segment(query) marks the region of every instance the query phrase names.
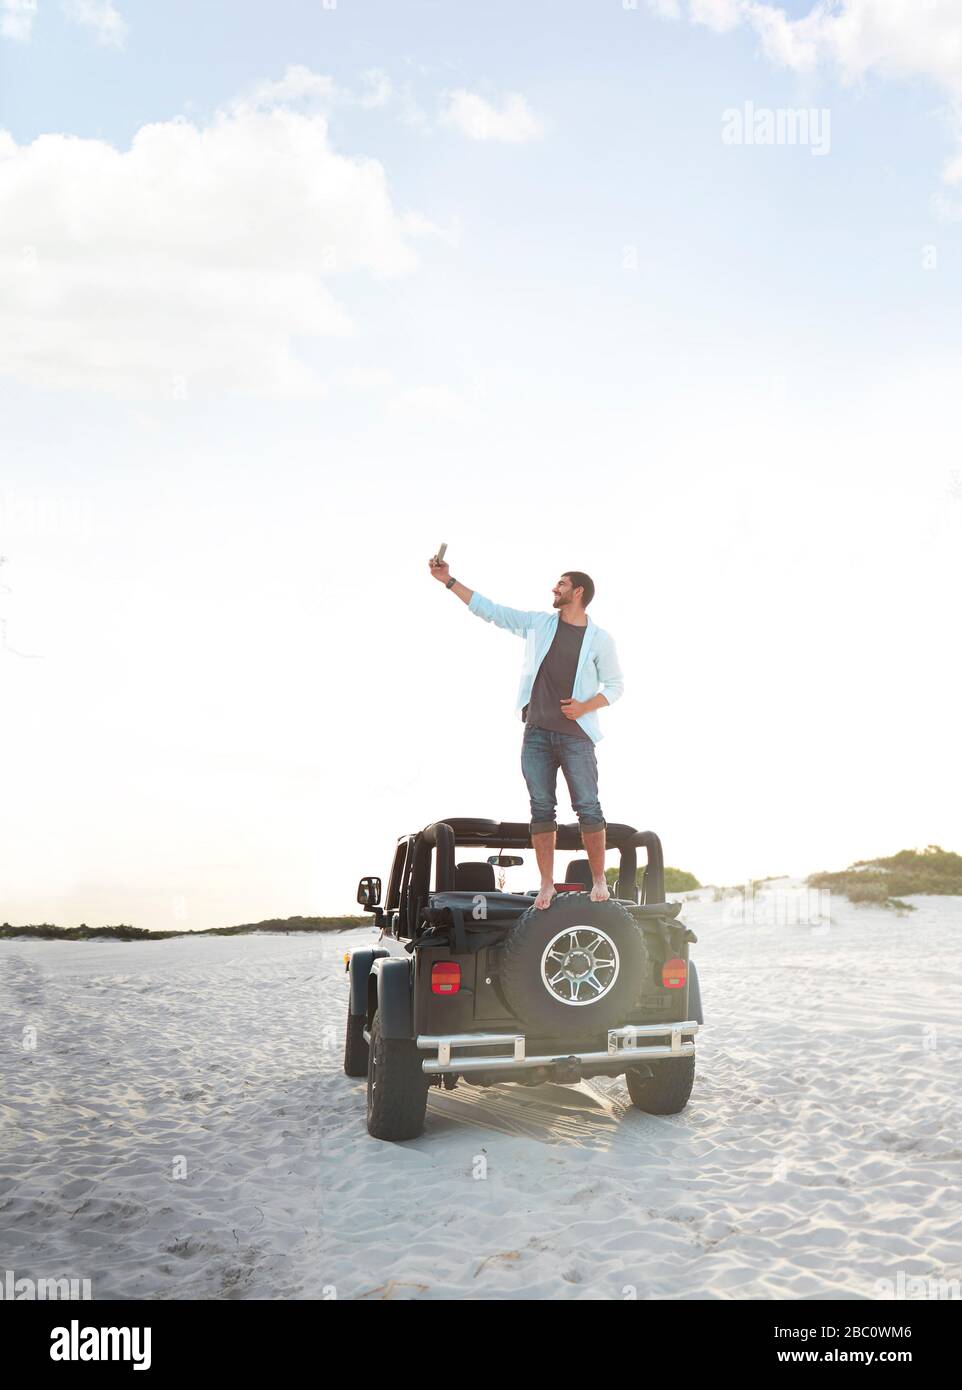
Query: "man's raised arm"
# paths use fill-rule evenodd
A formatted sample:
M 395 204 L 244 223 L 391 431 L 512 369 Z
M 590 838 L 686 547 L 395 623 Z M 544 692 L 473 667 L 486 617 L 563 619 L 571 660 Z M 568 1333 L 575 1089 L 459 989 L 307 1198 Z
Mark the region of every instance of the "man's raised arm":
M 469 611 L 486 621 L 523 636 L 531 626 L 537 615 L 531 611 L 513 609 L 495 603 L 450 577 L 447 561 L 438 562 L 433 556 L 429 563 L 431 574 L 453 592 L 469 607 Z

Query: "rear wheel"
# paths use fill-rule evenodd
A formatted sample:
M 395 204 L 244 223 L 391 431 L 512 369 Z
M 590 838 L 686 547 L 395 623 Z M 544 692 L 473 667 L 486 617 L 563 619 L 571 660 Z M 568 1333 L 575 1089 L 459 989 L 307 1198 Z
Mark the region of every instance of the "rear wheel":
M 695 1055 L 654 1061 L 649 1065 L 652 1075 L 648 1076 L 636 1069 L 628 1069 L 625 1074 L 627 1086 L 632 1103 L 636 1108 L 651 1114 L 666 1115 L 679 1113 L 687 1105 L 693 1086 L 695 1070 Z
M 348 1012 L 344 1056 L 344 1071 L 347 1076 L 357 1078 L 367 1076 L 369 1047 L 362 1034 L 367 1021 L 365 1016 L 354 1016 Z
M 402 1141 L 418 1137 L 423 1132 L 429 1081 L 421 1067 L 421 1058 L 413 1039 L 386 1039 L 382 1037 L 379 1012 L 375 1012 L 372 1024 L 369 1052 L 367 1095 L 367 1128 L 371 1136 L 388 1141 Z

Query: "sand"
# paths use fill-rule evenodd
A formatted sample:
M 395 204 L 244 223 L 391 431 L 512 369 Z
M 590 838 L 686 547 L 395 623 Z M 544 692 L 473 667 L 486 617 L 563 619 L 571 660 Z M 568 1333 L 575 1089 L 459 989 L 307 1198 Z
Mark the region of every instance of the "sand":
M 63 1273 L 90 1278 L 93 1298 L 311 1297 L 320 1294 L 320 1026 L 318 988 L 323 956 L 318 937 L 248 937 L 137 942 L 0 942 L 0 1012 L 3 1037 L 0 1070 L 0 1267 L 34 1279 Z M 24 1027 L 37 1028 L 36 1050 L 23 1050 Z
M 374 940 L 368 928 L 328 935 L 184 939 L 150 943 L 0 942 L 0 1274 L 90 1277 L 94 1297 L 404 1299 L 879 1298 L 959 1295 L 962 1276 L 962 899 L 919 897 L 910 916 L 832 901 L 832 924 L 798 925 L 787 882 L 759 899 L 746 922 L 736 903 L 697 894 L 682 914 L 695 931 L 706 1013 L 693 1100 L 679 1117 L 650 1117 L 632 1109 L 620 1078 L 578 1085 L 431 1091 L 425 1135 L 400 1146 L 372 1140 L 364 1124 L 364 1086 L 341 1072 L 346 990 L 342 951 Z

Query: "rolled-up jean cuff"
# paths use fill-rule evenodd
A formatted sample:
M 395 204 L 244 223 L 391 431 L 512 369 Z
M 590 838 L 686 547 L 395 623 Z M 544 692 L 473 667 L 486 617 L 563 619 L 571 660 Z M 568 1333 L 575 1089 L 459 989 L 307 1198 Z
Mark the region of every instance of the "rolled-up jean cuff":
M 607 825 L 607 821 L 603 820 L 596 822 L 591 822 L 583 820 L 579 822 L 579 827 L 582 832 L 587 832 L 591 833 L 606 829 Z
M 552 833 L 557 831 L 557 821 L 551 821 L 549 822 L 532 822 L 530 825 L 530 834 Z

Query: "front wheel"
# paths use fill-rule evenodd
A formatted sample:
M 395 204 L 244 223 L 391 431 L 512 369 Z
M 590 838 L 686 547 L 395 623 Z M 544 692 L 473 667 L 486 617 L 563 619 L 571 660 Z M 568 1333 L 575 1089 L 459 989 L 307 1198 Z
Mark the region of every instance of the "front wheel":
M 387 1039 L 382 1037 L 379 1012 L 375 1012 L 370 1035 L 367 1093 L 367 1129 L 373 1137 L 389 1141 L 402 1141 L 418 1137 L 423 1132 L 429 1081 L 421 1066 L 421 1058 L 413 1039 Z
M 628 1069 L 625 1074 L 627 1086 L 632 1103 L 635 1107 L 650 1114 L 667 1115 L 679 1113 L 686 1107 L 692 1090 L 695 1071 L 695 1055 L 655 1061 L 650 1064 L 652 1075 L 648 1076 L 635 1069 Z
M 355 1016 L 348 1012 L 346 1029 L 344 1059 L 344 1070 L 347 1077 L 357 1078 L 367 1076 L 369 1062 L 369 1047 L 363 1036 L 366 1023 L 366 1016 Z

